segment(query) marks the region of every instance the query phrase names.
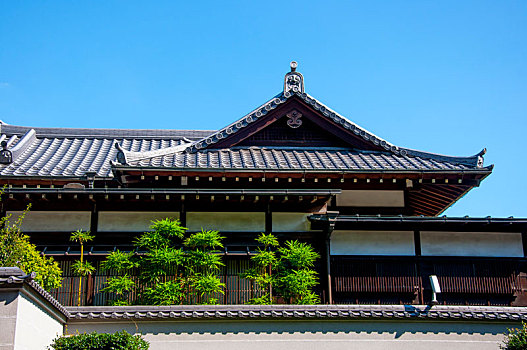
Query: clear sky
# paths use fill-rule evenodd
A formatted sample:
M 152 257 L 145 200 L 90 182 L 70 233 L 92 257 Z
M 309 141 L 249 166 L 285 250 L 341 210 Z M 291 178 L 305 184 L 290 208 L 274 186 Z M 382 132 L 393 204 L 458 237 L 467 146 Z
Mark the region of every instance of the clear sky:
M 519 1 L 250 1 L 16 1 L 0 0 L 0 120 L 15 125 L 51 127 L 204 129 L 218 129 L 239 118 L 280 91 L 291 60 L 297 60 L 304 77 L 307 92 L 359 125 L 399 146 L 450 155 L 469 156 L 487 147 L 486 164 L 495 164 L 494 173 L 445 213 L 451 215 L 527 217 L 526 153 L 527 125 L 527 1 Z

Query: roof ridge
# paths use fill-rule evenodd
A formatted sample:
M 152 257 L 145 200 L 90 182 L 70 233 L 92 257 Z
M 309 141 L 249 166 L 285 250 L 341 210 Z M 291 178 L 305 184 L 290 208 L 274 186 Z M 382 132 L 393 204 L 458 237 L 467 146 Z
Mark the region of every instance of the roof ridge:
M 0 125 L 0 132 L 3 134 L 23 134 L 30 130 L 35 130 L 38 137 L 44 137 L 48 136 L 57 137 L 97 137 L 108 136 L 118 138 L 129 137 L 136 136 L 134 137 L 155 138 L 171 136 L 180 138 L 184 137 L 201 138 L 214 132 L 216 130 L 203 130 L 181 129 L 130 129 L 108 128 L 66 128 L 44 127 L 31 127 L 5 124 Z
M 118 150 L 117 158 L 118 162 L 124 165 L 130 162 L 139 161 L 173 154 L 182 152 L 192 144 L 191 140 L 185 139 L 190 142 L 178 145 L 154 150 L 144 151 L 129 151 L 125 149 L 117 142 L 115 142 L 115 146 Z

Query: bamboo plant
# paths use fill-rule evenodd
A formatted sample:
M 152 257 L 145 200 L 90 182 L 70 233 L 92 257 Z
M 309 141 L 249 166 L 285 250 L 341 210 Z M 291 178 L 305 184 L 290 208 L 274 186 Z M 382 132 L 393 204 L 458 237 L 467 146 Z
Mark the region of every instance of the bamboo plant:
M 81 251 L 80 254 L 80 260 L 76 261 L 72 266 L 72 271 L 79 276 L 78 299 L 78 306 L 80 306 L 81 302 L 82 278 L 92 274 L 95 270 L 95 267 L 87 261 L 85 263 L 83 259 L 84 255 L 84 245 L 85 243 L 93 240 L 96 237 L 92 235 L 91 236 L 90 231 L 77 230 L 70 235 L 70 241 L 76 242 L 80 244 Z

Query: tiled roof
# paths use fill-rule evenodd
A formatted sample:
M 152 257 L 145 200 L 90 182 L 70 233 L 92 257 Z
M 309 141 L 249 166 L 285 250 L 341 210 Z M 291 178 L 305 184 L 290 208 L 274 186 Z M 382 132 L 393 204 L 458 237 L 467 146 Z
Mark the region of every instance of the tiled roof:
M 174 319 L 178 320 L 189 319 L 287 319 L 348 320 L 371 319 L 439 320 L 456 321 L 514 321 L 527 320 L 527 309 L 519 307 L 456 306 L 394 305 L 206 305 L 197 305 L 195 306 L 136 306 L 106 307 L 67 307 L 70 317 L 70 321 L 94 321 L 106 319 L 122 319 L 165 320 Z
M 129 167 L 148 167 L 218 169 L 270 170 L 304 170 L 337 171 L 341 170 L 352 171 L 456 171 L 474 169 L 470 166 L 420 157 L 414 157 L 398 155 L 386 152 L 367 152 L 345 148 L 283 147 L 235 147 L 228 149 L 218 149 L 204 150 L 193 153 L 187 152 L 180 152 L 159 156 L 145 157 L 126 162 Z
M 235 147 L 228 149 L 207 149 L 194 152 L 184 151 L 192 140 L 183 135 L 198 135 L 198 131 L 177 131 L 152 133 L 152 137 L 140 136 L 147 131 L 134 131 L 95 130 L 93 135 L 78 129 L 65 129 L 64 134 L 59 134 L 59 130 L 35 129 L 2 125 L 2 139 L 9 140 L 7 148 L 13 152 L 13 163 L 6 165 L 0 165 L 0 176 L 76 177 L 82 177 L 88 172 L 95 172 L 98 177 L 112 177 L 112 162 L 127 167 L 148 167 L 178 169 L 226 169 L 307 171 L 465 171 L 483 168 L 458 162 L 453 158 L 436 158 L 426 154 L 414 155 L 398 155 L 391 152 L 382 152 L 362 151 L 344 148 L 284 147 Z M 27 131 L 22 136 L 18 131 Z
M 122 148 L 130 152 L 139 153 L 169 148 L 190 142 L 189 137 L 195 137 L 209 132 L 167 130 L 163 131 L 157 130 L 149 134 L 147 130 L 109 130 L 63 129 L 63 134 L 59 133 L 61 129 L 49 129 L 43 128 L 33 129 L 24 127 L 1 125 L 1 140 L 9 140 L 7 148 L 13 152 L 13 163 L 8 165 L 0 165 L 0 175 L 7 176 L 71 177 L 82 177 L 88 172 L 96 172 L 98 177 L 112 177 L 110 161 L 116 161 L 118 152 L 114 144 L 120 144 Z

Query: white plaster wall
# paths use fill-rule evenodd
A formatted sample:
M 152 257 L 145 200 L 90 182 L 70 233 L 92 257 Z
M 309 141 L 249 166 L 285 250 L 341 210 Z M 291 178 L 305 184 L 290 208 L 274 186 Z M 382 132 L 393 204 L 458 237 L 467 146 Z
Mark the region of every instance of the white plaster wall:
M 202 228 L 206 230 L 212 230 L 236 232 L 261 232 L 265 231 L 265 213 L 261 212 L 187 212 L 186 217 L 186 224 L 190 231 L 200 231 Z
M 86 231 L 90 229 L 90 224 L 91 212 L 87 211 L 29 211 L 24 218 L 21 226 L 22 232 L 70 232 L 78 230 L 82 230 Z M 11 214 L 10 223 L 16 221 L 23 212 L 21 211 L 11 211 L 6 213 Z
M 308 219 L 309 213 L 282 212 L 272 213 L 272 232 L 295 232 L 310 231 L 310 223 Z
M 390 190 L 342 190 L 342 193 L 336 196 L 337 207 L 338 206 L 367 207 L 404 207 L 404 191 Z
M 415 255 L 413 231 L 342 231 L 336 230 L 332 232 L 330 248 L 331 255 Z
M 100 211 L 98 219 L 98 232 L 144 232 L 150 230 L 151 221 L 164 219 L 166 218 L 179 219 L 179 212 L 135 212 L 113 211 Z
M 52 340 L 58 336 L 63 334 L 63 325 L 42 308 L 34 303 L 33 301 L 23 294 L 19 294 L 18 302 L 18 306 L 14 350 L 27 350 L 44 349 L 51 344 Z
M 443 256 L 476 256 L 499 257 L 523 257 L 523 250 L 522 246 L 521 233 L 487 232 L 451 232 L 421 231 L 421 247 L 422 255 Z
M 227 350 L 240 349 L 263 350 L 332 350 L 336 349 L 349 350 L 406 350 L 410 349 L 437 350 L 463 349 L 470 350 L 497 350 L 507 328 L 518 327 L 519 324 L 496 323 L 442 322 L 430 322 L 424 321 L 414 322 L 406 320 L 395 321 L 305 321 L 287 320 L 264 321 L 247 319 L 242 321 L 176 322 L 151 322 L 103 323 L 70 324 L 68 328 L 70 333 L 78 332 L 115 332 L 123 329 L 131 333 L 142 334 L 146 340 L 150 342 L 150 350 Z

